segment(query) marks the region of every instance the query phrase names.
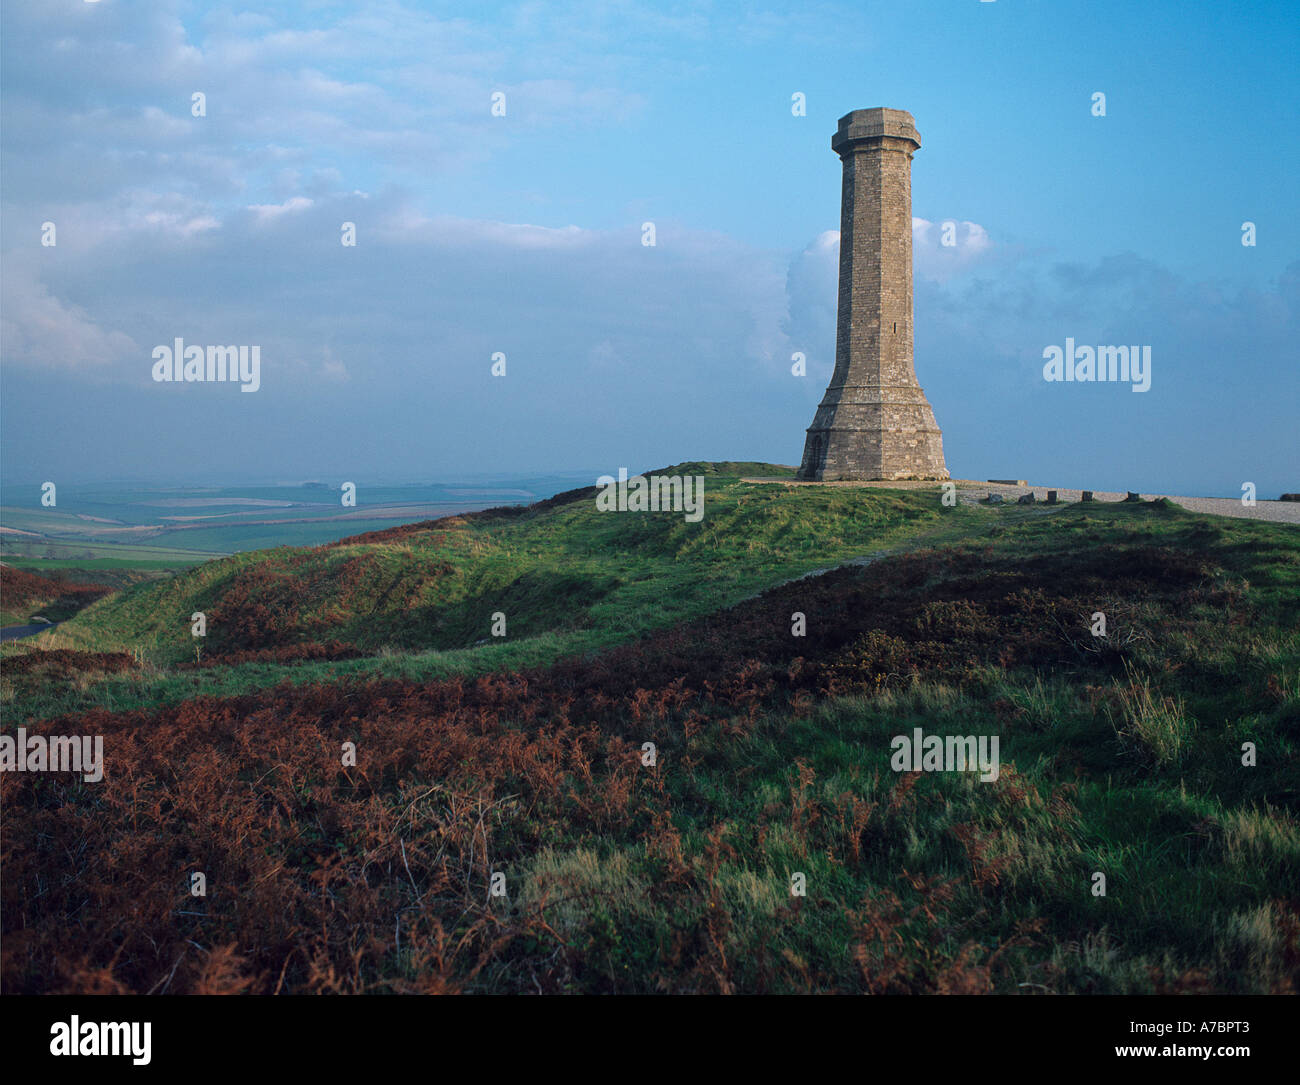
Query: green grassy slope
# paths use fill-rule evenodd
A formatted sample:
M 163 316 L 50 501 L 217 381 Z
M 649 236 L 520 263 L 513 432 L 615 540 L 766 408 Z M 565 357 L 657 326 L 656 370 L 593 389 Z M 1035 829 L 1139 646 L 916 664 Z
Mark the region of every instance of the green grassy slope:
M 207 614 L 206 655 L 334 638 L 372 652 L 385 646 L 406 651 L 467 648 L 490 637 L 493 613 L 504 613 L 511 640 L 586 631 L 586 645 L 596 647 L 726 605 L 789 577 L 931 535 L 961 536 L 989 518 L 982 510 L 942 508 L 936 493 L 857 491 L 741 484 L 735 477 L 707 478 L 704 521 L 690 524 L 679 514 L 602 514 L 588 495 L 549 507 L 475 514 L 373 534 L 373 540 L 305 550 L 286 547 L 240 554 L 199 566 L 166 582 L 123 593 L 87 611 L 61 629 L 62 646 L 95 650 L 142 650 L 157 664 L 193 659 L 190 615 Z
M 706 517 L 697 525 L 670 514 L 601 514 L 588 492 L 568 494 L 530 509 L 507 509 L 389 530 L 332 547 L 273 550 L 224 558 L 159 582 L 132 587 L 92 606 L 42 639 L 42 648 L 133 652 L 144 664 L 133 673 L 86 675 L 75 683 L 43 683 L 17 692 L 10 681 L 0 686 L 8 724 L 91 708 L 125 709 L 171 704 L 199 695 L 229 696 L 286 682 L 296 685 L 373 677 L 424 680 L 546 665 L 565 656 L 588 654 L 720 609 L 787 580 L 839 564 L 929 546 L 976 544 L 1027 557 L 1041 551 L 1083 553 L 1110 540 L 1142 540 L 1201 555 L 1251 584 L 1252 597 L 1281 606 L 1300 597 L 1300 536 L 1288 526 L 1196 516 L 1170 506 L 942 508 L 935 492 L 751 485 L 684 465 L 666 470 L 706 474 Z M 222 652 L 326 640 L 350 642 L 354 658 L 220 662 Z M 207 613 L 209 636 L 200 641 L 190 635 L 190 614 Z M 491 637 L 491 615 L 506 613 L 507 637 Z M 0 649 L 6 658 L 35 648 L 17 641 Z M 195 661 L 195 645 L 203 647 L 203 669 L 177 669 Z M 763 464 L 729 465 L 757 477 Z M 1294 627 L 1294 613 L 1278 624 Z

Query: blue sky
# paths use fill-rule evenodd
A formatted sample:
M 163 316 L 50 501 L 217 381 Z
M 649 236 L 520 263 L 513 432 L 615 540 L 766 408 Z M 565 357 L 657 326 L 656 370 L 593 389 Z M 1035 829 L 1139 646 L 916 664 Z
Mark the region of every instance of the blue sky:
M 451 7 L 427 3 L 195 4 L 164 1 L 7 0 L 0 16 L 0 353 L 0 473 L 7 482 L 133 478 L 231 482 L 304 478 L 403 481 L 481 472 L 647 469 L 692 458 L 795 461 L 832 367 L 840 169 L 829 140 L 842 113 L 879 104 L 911 111 L 924 142 L 913 163 L 917 375 L 935 409 L 953 476 L 1164 492 L 1234 494 L 1252 480 L 1263 496 L 1300 488 L 1294 419 L 1300 412 L 1300 208 L 1297 201 L 1300 20 L 1293 4 L 1034 2 L 1023 0 L 766 5 L 589 3 Z M 260 344 L 262 388 L 152 382 L 152 349 L 179 336 L 193 344 Z M 1152 389 L 1043 382 L 1043 348 L 1076 342 L 1152 346 Z M 792 352 L 807 354 L 808 376 L 790 375 Z M 356 222 L 357 246 L 340 245 L 342 222 Z M 940 244 L 942 222 L 958 224 L 956 246 Z M 495 351 L 507 354 L 507 376 L 490 376 Z M 1257 245 L 1241 245 L 1242 222 L 1256 223 Z M 656 247 L 640 244 L 644 221 L 656 223 Z M 207 116 L 191 116 L 193 92 L 205 93 Z M 40 244 L 45 221 L 56 223 L 57 246 Z M 495 91 L 505 92 L 506 116 L 490 115 Z M 793 93 L 806 95 L 806 116 L 791 115 Z M 1091 115 L 1096 91 L 1106 94 L 1106 116 Z

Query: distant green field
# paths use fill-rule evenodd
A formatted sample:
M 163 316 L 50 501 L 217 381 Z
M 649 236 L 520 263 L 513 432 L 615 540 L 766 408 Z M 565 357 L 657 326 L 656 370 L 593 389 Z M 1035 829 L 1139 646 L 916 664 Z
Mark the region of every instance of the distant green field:
M 575 484 L 573 477 L 538 477 L 506 480 L 418 485 L 371 485 L 363 479 L 356 481 L 355 505 L 344 506 L 339 484 L 232 487 L 60 487 L 55 507 L 42 506 L 39 486 L 5 484 L 0 509 L 0 525 L 11 530 L 0 534 L 0 557 L 24 558 L 93 559 L 138 554 L 142 561 L 164 560 L 174 550 L 211 556 L 285 545 L 314 547 L 350 535 L 472 510 L 538 501 Z
M 4 537 L 0 544 L 0 558 L 12 564 L 27 568 L 92 567 L 96 561 L 110 561 L 121 567 L 140 567 L 167 568 L 187 566 L 224 556 L 226 552 L 209 550 L 149 545 L 119 545 L 106 543 L 43 541 L 37 542 L 15 541 L 10 537 Z
M 354 534 L 387 529 L 404 521 L 390 518 L 346 520 L 340 518 L 324 523 L 286 523 L 274 525 L 230 525 L 173 532 L 163 536 L 178 546 L 218 550 L 228 553 L 260 550 L 281 546 L 317 546 Z
M 10 565 L 35 572 L 75 570 L 127 570 L 166 571 L 184 568 L 224 555 L 215 555 L 174 551 L 174 557 L 153 559 L 114 557 L 115 558 L 57 559 L 29 558 L 3 555 L 3 560 Z

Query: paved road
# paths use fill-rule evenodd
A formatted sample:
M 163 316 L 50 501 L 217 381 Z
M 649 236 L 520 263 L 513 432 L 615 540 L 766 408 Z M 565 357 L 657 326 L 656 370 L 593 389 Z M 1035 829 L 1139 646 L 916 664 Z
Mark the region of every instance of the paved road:
M 38 623 L 34 624 L 0 628 L 0 642 L 27 637 L 56 628 L 58 623 Z

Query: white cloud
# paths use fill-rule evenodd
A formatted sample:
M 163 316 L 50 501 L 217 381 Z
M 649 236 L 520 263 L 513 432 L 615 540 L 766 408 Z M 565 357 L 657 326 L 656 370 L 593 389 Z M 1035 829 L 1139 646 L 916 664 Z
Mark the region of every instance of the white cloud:
M 27 269 L 16 266 L 11 262 L 6 266 L 0 290 L 3 301 L 0 305 L 0 350 L 7 363 L 65 369 L 103 368 L 130 356 L 144 357 L 131 337 L 119 331 L 104 328 L 80 306 L 59 299 Z
M 934 222 L 913 216 L 912 228 L 915 276 L 939 282 L 945 282 L 971 268 L 989 254 L 993 246 L 987 231 L 980 224 L 965 220 L 941 220 Z
M 376 238 L 396 243 L 418 244 L 489 245 L 521 249 L 569 249 L 593 242 L 599 236 L 597 232 L 570 225 L 558 228 L 447 216 L 425 217 L 405 207 L 395 210 L 376 225 L 374 230 Z
M 100 4 L 93 18 L 64 5 L 9 0 L 0 50 L 7 90 L 1 105 L 6 148 L 6 200 L 62 202 L 89 195 L 107 201 L 124 188 L 154 185 L 228 198 L 247 183 L 262 203 L 274 195 L 280 170 L 263 177 L 268 157 L 287 156 L 307 176 L 338 168 L 340 161 L 364 156 L 365 171 L 383 176 L 424 177 L 482 161 L 501 147 L 505 134 L 551 129 L 593 130 L 625 119 L 645 105 L 639 92 L 623 89 L 627 72 L 596 54 L 556 75 L 552 49 L 536 48 L 533 37 L 503 38 L 500 22 L 436 18 L 420 5 L 389 4 L 374 10 L 317 12 L 318 27 L 306 30 L 269 26 L 267 20 L 217 12 L 203 19 L 205 34 L 190 39 L 175 0 L 164 0 L 123 14 L 124 5 Z M 503 88 L 509 95 L 508 130 L 489 114 L 489 94 Z M 206 94 L 207 116 L 192 117 L 190 95 L 197 90 Z
M 312 199 L 304 197 L 292 197 L 279 204 L 270 204 L 250 205 L 248 209 L 256 214 L 259 222 L 265 223 L 286 214 L 302 211 L 312 207 L 314 203 Z

